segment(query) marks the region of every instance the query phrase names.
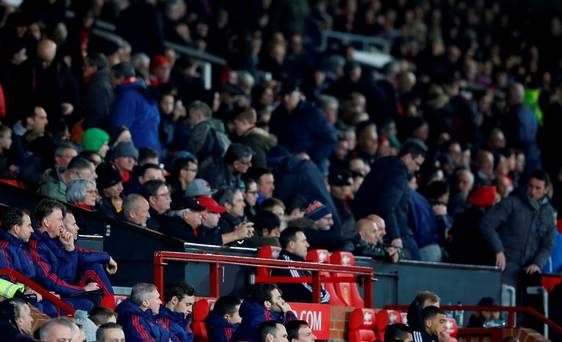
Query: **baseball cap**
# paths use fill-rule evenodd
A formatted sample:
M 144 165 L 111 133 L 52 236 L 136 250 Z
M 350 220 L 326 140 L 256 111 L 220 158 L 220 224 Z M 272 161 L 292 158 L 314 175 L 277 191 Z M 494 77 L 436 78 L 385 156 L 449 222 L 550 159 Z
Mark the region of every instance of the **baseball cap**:
M 200 178 L 196 178 L 186 187 L 185 194 L 187 197 L 191 197 L 210 196 L 216 192 L 216 190 L 212 189 L 209 183 L 205 180 Z
M 217 203 L 212 197 L 206 196 L 201 196 L 197 198 L 197 200 L 200 205 L 210 212 L 220 214 L 225 213 L 226 209 Z

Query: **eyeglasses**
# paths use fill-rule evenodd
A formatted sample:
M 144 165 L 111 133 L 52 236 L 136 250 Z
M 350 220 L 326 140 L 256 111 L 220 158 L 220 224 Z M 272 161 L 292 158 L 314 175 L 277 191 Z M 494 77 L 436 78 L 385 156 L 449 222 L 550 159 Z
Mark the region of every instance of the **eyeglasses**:
M 157 197 L 169 197 L 171 196 L 170 192 L 166 192 L 168 193 L 158 194 L 154 195 Z

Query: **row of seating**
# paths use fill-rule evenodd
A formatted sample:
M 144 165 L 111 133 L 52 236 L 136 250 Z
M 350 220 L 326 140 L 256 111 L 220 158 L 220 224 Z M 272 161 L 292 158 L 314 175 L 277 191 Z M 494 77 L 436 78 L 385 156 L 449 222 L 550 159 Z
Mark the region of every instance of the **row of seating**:
M 356 282 L 326 282 L 322 284 L 330 294 L 330 305 L 350 306 L 360 308 L 364 307 L 364 301 L 361 295 Z M 353 254 L 348 252 L 335 252 L 331 253 L 327 250 L 321 249 L 314 249 L 309 251 L 305 259 L 307 262 L 326 263 L 348 266 L 355 266 L 355 258 Z M 258 251 L 257 258 L 276 259 L 281 251 L 280 247 L 266 245 L 261 247 Z M 266 277 L 271 275 L 271 270 L 263 267 L 257 267 L 256 276 Z M 338 273 L 320 272 L 321 277 L 345 277 L 349 274 Z

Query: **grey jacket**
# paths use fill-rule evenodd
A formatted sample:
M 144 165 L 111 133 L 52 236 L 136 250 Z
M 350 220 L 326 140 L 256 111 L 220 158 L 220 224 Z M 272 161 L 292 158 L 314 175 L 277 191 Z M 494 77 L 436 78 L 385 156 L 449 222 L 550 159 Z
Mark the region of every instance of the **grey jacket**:
M 538 209 L 532 207 L 525 193 L 521 193 L 509 196 L 493 207 L 485 214 L 480 223 L 480 230 L 484 238 L 488 242 L 494 253 L 505 252 L 506 262 L 524 266 L 535 264 L 542 268 L 546 263 L 551 253 L 553 246 L 553 234 L 555 226 L 553 209 L 546 197 Z M 474 246 L 476 254 L 479 246 Z

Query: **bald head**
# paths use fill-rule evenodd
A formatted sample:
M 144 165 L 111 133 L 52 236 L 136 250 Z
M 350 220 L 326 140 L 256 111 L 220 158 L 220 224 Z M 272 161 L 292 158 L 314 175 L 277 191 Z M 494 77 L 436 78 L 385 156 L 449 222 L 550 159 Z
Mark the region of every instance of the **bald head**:
M 515 105 L 523 103 L 524 93 L 524 88 L 522 84 L 518 83 L 514 83 L 509 87 L 508 92 L 508 96 L 507 98 L 509 105 Z
M 378 239 L 379 235 L 378 233 L 378 229 L 377 225 L 375 221 L 369 218 L 365 218 L 360 220 L 356 223 L 356 233 L 364 240 L 369 244 L 377 244 L 379 240 Z
M 44 68 L 48 67 L 54 59 L 56 55 L 57 50 L 57 46 L 55 42 L 49 39 L 44 39 L 39 42 L 37 48 L 37 56 L 41 63 Z

